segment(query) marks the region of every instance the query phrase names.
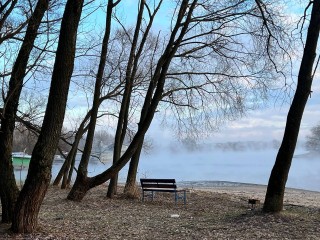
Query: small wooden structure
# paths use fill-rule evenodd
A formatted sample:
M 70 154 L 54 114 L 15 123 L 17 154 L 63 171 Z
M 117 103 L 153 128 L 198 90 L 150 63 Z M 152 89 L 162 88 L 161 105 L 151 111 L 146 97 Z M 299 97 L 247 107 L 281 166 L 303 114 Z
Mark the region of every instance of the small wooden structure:
M 248 199 L 248 205 L 252 204 L 251 205 L 251 209 L 256 209 L 254 208 L 258 205 L 260 205 L 260 200 L 256 199 L 251 198 L 253 199 Z

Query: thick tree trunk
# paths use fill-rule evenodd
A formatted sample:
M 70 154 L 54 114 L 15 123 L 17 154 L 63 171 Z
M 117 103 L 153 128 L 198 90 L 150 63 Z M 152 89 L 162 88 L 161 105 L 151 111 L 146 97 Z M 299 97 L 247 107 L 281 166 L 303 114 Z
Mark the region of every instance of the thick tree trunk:
M 47 168 L 44 172 L 40 167 L 40 169 L 33 167 L 29 170 L 28 175 L 32 175 L 34 176 L 31 180 L 30 176 L 26 181 L 21 191 L 16 204 L 12 225 L 12 231 L 19 233 L 30 233 L 36 231 L 38 227 L 38 214 L 44 197 L 48 188 L 51 176 L 51 169 Z
M 130 161 L 128 172 L 128 173 L 125 186 L 124 193 L 130 197 L 136 197 L 136 180 L 139 162 L 140 156 L 142 149 L 144 139 L 143 141 L 142 139 L 141 145 L 140 143 L 136 151 L 132 157 Z
M 6 98 L 4 102 L 4 106 L 1 119 L 0 140 L 0 192 L 2 207 L 2 222 L 11 222 L 14 208 L 19 192 L 15 179 L 12 163 L 12 151 L 13 133 L 15 126 L 15 118 L 18 107 L 19 100 L 23 84 L 23 82 L 29 57 L 35 40 L 37 36 L 37 32 L 44 14 L 48 7 L 48 0 L 39 0 L 29 21 L 25 37 L 15 63 L 13 69 L 9 84 L 9 90 Z
M 24 185 L 19 196 L 15 209 L 13 218 L 12 227 L 13 232 L 20 233 L 29 233 L 37 230 L 37 222 L 39 210 L 50 182 L 52 165 L 54 156 L 59 140 L 64 118 L 70 82 L 73 70 L 77 35 L 77 30 L 79 23 L 83 5 L 83 0 L 68 0 L 66 6 L 61 25 L 60 35 L 52 77 L 49 96 L 46 110 L 41 131 L 37 142 L 34 148 L 30 162 L 28 174 Z
M 289 172 L 298 136 L 302 117 L 306 103 L 311 92 L 313 66 L 316 55 L 316 51 L 320 27 L 320 0 L 315 0 L 313 3 L 313 8 L 304 51 L 299 73 L 297 88 L 290 108 L 288 113 L 286 126 L 283 140 L 278 153 L 275 164 L 272 170 L 267 189 L 263 210 L 266 212 L 280 212 L 283 208 L 283 202 L 285 187 Z
M 91 189 L 90 185 L 91 179 L 83 175 L 77 175 L 77 178 L 71 190 L 68 195 L 67 199 L 75 201 L 81 201 L 85 196 L 87 192 Z
M 7 167 L 5 168 L 0 167 L 0 172 L 2 180 L 0 182 L 1 186 L 0 191 L 1 196 L 2 216 L 2 222 L 4 223 L 8 223 L 12 221 L 13 213 L 17 197 L 18 197 L 19 191 L 18 187 L 17 187 L 15 179 L 14 172 L 11 160 L 11 152 L 9 157 L 6 158 L 10 159 L 10 163 L 7 162 Z M 0 165 L 3 166 L 4 163 Z M 10 152 L 10 148 L 8 148 L 9 150 Z M 5 154 L 5 152 L 2 153 Z
M 8 114 L 5 114 L 5 118 L 1 120 L 0 139 L 0 157 L 1 155 L 0 164 L 0 191 L 2 211 L 2 222 L 8 223 L 12 221 L 13 212 L 14 208 L 19 192 L 19 190 L 16 184 L 13 165 L 12 164 L 12 140 L 14 128 L 14 116 L 16 111 L 12 107 L 14 106 L 7 105 L 7 111 L 12 113 L 13 115 L 9 116 Z

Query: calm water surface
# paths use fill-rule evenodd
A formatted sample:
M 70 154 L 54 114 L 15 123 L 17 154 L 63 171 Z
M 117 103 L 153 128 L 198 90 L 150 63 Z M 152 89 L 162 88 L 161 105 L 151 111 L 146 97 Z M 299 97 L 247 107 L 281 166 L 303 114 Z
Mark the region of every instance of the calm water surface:
M 150 155 L 143 154 L 140 163 L 138 177 L 159 178 L 174 178 L 178 181 L 226 181 L 267 185 L 269 176 L 276 157 L 277 150 L 263 150 L 259 151 L 244 151 L 235 152 L 227 151 L 193 152 L 153 151 Z M 320 191 L 320 157 L 315 157 L 309 158 L 304 156 L 294 157 L 287 183 L 287 187 L 297 188 L 316 191 Z M 92 161 L 89 166 L 89 176 L 93 176 L 106 170 L 111 163 L 102 163 L 98 161 Z M 18 183 L 26 178 L 27 169 L 20 170 L 16 170 L 15 173 Z M 55 162 L 53 166 L 53 178 L 57 174 L 62 164 L 61 162 Z M 126 166 L 120 173 L 120 181 L 125 182 L 128 167 Z

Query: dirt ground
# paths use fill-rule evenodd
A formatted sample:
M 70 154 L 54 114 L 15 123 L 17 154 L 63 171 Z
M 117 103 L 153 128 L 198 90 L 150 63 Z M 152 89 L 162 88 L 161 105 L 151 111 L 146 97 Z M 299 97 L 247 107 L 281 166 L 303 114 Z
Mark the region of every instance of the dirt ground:
M 175 205 L 173 195 L 168 193 L 159 193 L 153 201 L 147 199 L 144 203 L 139 199 L 129 199 L 120 194 L 114 199 L 106 199 L 106 186 L 101 186 L 92 190 L 82 202 L 72 202 L 65 199 L 69 191 L 51 187 L 48 192 L 39 215 L 39 231 L 33 234 L 15 234 L 11 233 L 7 224 L 1 224 L 0 239 L 72 239 L 76 240 L 83 239 L 222 239 L 320 239 L 320 193 L 301 190 L 287 189 L 285 197 L 285 210 L 279 214 L 266 214 L 261 211 L 266 187 L 255 185 L 242 185 L 235 187 L 218 187 L 210 188 L 192 187 L 188 189 L 186 206 L 181 202 Z M 248 203 L 248 198 L 255 198 L 261 200 L 261 204 L 257 205 L 254 209 Z

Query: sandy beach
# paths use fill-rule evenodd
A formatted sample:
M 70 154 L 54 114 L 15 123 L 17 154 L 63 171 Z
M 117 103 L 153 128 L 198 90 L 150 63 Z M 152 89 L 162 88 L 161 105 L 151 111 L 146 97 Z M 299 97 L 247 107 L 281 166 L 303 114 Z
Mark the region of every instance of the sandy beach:
M 181 202 L 175 204 L 172 194 L 166 193 L 157 195 L 154 201 L 148 200 L 144 202 L 139 199 L 129 199 L 119 193 L 115 199 L 109 199 L 105 197 L 106 191 L 105 185 L 96 188 L 89 192 L 85 199 L 81 202 L 72 202 L 65 199 L 69 190 L 61 190 L 52 186 L 48 192 L 39 215 L 39 231 L 32 234 L 12 234 L 8 229 L 11 225 L 1 224 L 0 239 L 138 239 L 320 239 L 320 193 L 309 191 L 293 189 L 286 189 L 284 210 L 279 214 L 265 214 L 261 210 L 266 189 L 266 186 L 250 184 L 230 183 L 224 182 L 211 184 L 207 182 L 185 182 L 182 186 L 188 189 L 186 206 Z M 258 199 L 262 202 L 253 209 L 248 204 L 249 197 Z
M 207 181 L 209 182 L 186 182 L 185 184 L 195 190 L 211 192 L 228 194 L 237 197 L 245 197 L 249 198 L 258 199 L 263 202 L 266 192 L 267 186 L 263 185 L 253 184 L 240 183 L 226 182 L 213 182 Z M 302 189 L 286 188 L 285 194 L 285 198 L 284 203 L 287 204 L 300 205 L 308 207 L 316 207 L 320 208 L 320 192 L 305 190 Z

